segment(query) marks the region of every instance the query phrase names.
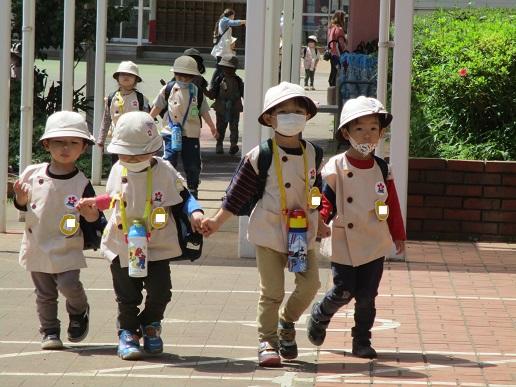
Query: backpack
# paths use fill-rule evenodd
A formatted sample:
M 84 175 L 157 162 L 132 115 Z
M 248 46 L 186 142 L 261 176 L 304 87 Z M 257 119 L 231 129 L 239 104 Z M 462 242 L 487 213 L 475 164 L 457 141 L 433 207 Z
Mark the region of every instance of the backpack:
M 136 90 L 135 91 L 137 98 L 139 107 L 139 111 L 144 111 L 145 106 L 144 99 L 144 95 L 140 92 Z M 114 91 L 110 94 L 109 95 L 107 101 L 108 110 L 110 110 L 112 100 L 117 92 L 119 91 L 117 90 L 118 91 Z
M 246 203 L 242 205 L 239 211 L 236 215 L 239 216 L 249 216 L 257 203 L 262 197 L 264 192 L 269 168 L 272 162 L 272 139 L 268 139 L 260 144 L 258 159 L 258 186 L 256 192 Z M 316 168 L 318 171 L 322 162 L 323 152 L 321 148 L 310 142 L 315 148 Z M 243 158 L 234 175 L 226 191 L 226 193 L 230 190 L 234 181 L 234 177 L 238 174 L 238 171 L 247 159 Z
M 179 244 L 181 248 L 182 254 L 179 256 L 171 259 L 171 261 L 189 260 L 193 262 L 195 260 L 201 257 L 203 245 L 203 235 L 192 230 L 189 218 L 187 214 L 183 210 L 188 195 L 189 195 L 188 191 L 185 188 L 180 194 L 183 199 L 183 202 L 177 205 L 171 207 L 171 212 L 176 224 L 178 239 Z
M 375 155 L 373 155 L 374 158 L 381 170 L 383 177 L 385 183 L 387 181 L 388 171 L 388 163 L 383 159 Z
M 165 91 L 165 101 L 167 101 L 167 107 L 161 110 L 159 114 L 161 118 L 163 118 L 168 109 L 168 100 L 170 96 L 171 91 L 175 83 L 175 80 L 171 80 L 166 84 Z M 203 92 L 201 88 L 199 86 L 195 85 L 197 89 L 197 106 L 200 113 L 201 106 L 203 101 Z
M 303 55 L 302 58 L 304 59 L 306 56 L 307 47 L 304 47 L 303 51 Z M 317 57 L 319 54 L 319 52 L 317 47 L 315 47 L 315 52 Z

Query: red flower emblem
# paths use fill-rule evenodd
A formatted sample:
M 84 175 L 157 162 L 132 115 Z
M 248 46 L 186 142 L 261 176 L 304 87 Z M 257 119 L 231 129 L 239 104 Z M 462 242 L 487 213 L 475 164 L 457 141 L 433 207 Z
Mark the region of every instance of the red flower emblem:
M 467 77 L 468 76 L 468 72 L 467 68 L 461 68 L 458 72 L 459 76 L 463 77 Z

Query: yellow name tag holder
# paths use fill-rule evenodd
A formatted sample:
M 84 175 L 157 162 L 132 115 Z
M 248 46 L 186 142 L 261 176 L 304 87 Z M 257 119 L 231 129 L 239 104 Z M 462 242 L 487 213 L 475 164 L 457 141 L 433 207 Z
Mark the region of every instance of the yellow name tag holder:
M 151 225 L 153 229 L 161 229 L 165 227 L 168 221 L 168 215 L 166 211 L 163 207 L 157 207 L 152 210 L 151 215 Z
M 386 221 L 389 215 L 389 207 L 383 201 L 379 200 L 375 201 L 375 213 L 379 221 Z
M 309 193 L 309 208 L 311 209 L 315 209 L 321 204 L 322 196 L 320 190 L 316 187 L 312 187 Z
M 71 214 L 66 214 L 64 215 L 63 215 L 60 221 L 59 227 L 62 234 L 66 236 L 71 236 L 75 234 L 78 230 L 80 226 L 80 224 L 75 215 Z

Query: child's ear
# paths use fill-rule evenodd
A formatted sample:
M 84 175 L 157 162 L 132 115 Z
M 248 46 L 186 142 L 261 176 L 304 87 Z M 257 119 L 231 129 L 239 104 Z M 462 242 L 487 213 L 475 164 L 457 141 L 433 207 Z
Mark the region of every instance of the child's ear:
M 385 133 L 385 128 L 380 128 L 379 135 L 380 139 L 383 138 L 383 137 Z
M 272 118 L 271 114 L 267 113 L 264 113 L 263 116 L 263 120 L 270 126 L 272 126 Z
M 48 151 L 49 149 L 49 143 L 47 139 L 46 139 L 42 141 L 42 146 L 43 144 L 44 149 Z
M 341 134 L 342 136 L 345 140 L 349 140 L 349 133 L 347 129 L 347 126 L 346 128 L 345 126 L 340 129 L 341 130 Z

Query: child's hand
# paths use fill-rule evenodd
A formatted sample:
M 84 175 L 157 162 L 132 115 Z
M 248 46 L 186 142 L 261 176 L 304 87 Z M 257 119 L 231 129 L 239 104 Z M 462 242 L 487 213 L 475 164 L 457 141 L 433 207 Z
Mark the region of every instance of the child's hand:
M 79 212 L 82 217 L 88 222 L 95 222 L 99 218 L 100 214 L 95 204 L 95 198 L 81 198 L 76 206 L 76 208 Z
M 18 180 L 14 183 L 13 187 L 16 197 L 15 199 L 17 204 L 21 206 L 25 206 L 28 202 L 29 199 L 30 187 L 27 183 L 23 183 L 19 180 Z
M 320 221 L 318 227 L 317 237 L 324 238 L 331 236 L 331 228 L 327 225 L 324 222 Z
M 202 223 L 202 232 L 205 237 L 209 237 L 219 229 L 221 225 L 216 219 L 212 217 L 213 218 L 208 218 L 203 220 Z
M 211 132 L 213 137 L 216 139 L 220 138 L 219 137 L 219 134 L 215 127 L 210 127 Z
M 76 209 L 80 211 L 85 207 L 96 208 L 96 199 L 93 197 L 90 197 L 86 198 L 81 198 L 77 204 L 76 205 Z
M 190 219 L 191 226 L 194 232 L 203 233 L 202 225 L 203 217 L 203 213 L 200 211 L 195 211 L 191 214 Z
M 399 255 L 405 252 L 405 241 L 401 240 L 396 240 L 398 241 L 394 241 L 396 249 L 396 253 Z

